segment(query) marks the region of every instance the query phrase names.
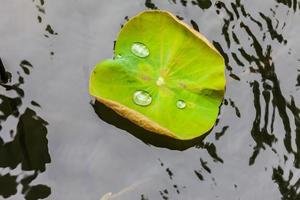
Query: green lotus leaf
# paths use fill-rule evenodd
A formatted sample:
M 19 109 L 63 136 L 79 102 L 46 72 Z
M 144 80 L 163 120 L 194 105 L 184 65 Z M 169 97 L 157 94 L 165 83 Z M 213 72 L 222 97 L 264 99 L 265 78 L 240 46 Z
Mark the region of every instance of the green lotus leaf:
M 213 126 L 218 116 L 219 108 L 223 98 L 225 85 L 224 59 L 206 38 L 186 25 L 169 12 L 163 11 L 145 11 L 130 19 L 121 30 L 115 45 L 115 55 L 113 59 L 109 59 L 97 64 L 90 76 L 90 84 L 89 89 L 92 96 L 121 115 L 147 130 L 182 140 L 188 140 L 199 136 L 209 131 Z

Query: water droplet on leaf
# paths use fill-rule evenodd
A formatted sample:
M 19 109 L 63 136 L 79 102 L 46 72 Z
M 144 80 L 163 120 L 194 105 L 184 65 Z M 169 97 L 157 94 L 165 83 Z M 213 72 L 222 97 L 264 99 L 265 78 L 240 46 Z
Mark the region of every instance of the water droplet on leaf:
M 115 56 L 115 59 L 119 59 L 123 57 L 119 54 Z
M 131 52 L 135 55 L 139 57 L 144 58 L 148 56 L 149 56 L 150 53 L 149 50 L 146 45 L 145 45 L 141 43 L 133 43 L 133 45 L 131 47 Z
M 181 100 L 178 100 L 176 104 L 177 108 L 182 109 L 183 109 L 187 106 L 186 105 L 185 101 Z
M 150 105 L 152 101 L 152 97 L 151 96 L 148 92 L 140 90 L 139 90 L 135 92 L 133 96 L 133 100 L 135 104 L 142 106 L 146 106 Z

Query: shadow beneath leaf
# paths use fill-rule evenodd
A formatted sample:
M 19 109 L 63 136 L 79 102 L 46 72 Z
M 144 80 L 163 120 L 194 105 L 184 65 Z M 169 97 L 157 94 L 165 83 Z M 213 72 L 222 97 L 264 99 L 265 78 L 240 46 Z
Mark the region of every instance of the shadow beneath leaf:
M 182 151 L 194 146 L 201 144 L 204 138 L 208 135 L 210 131 L 203 135 L 194 139 L 190 140 L 180 140 L 174 139 L 170 137 L 154 133 L 146 130 L 138 126 L 127 119 L 122 117 L 112 110 L 100 102 L 96 101 L 95 103 L 91 104 L 93 107 L 97 115 L 104 121 L 116 127 L 128 132 L 145 143 L 153 146 L 167 148 L 173 150 L 177 150 Z

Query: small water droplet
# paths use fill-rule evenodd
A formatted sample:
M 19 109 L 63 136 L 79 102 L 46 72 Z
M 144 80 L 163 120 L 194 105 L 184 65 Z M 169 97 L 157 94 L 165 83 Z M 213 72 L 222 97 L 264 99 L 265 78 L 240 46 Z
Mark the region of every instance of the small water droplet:
M 123 57 L 119 54 L 115 56 L 115 59 L 119 59 Z
M 182 109 L 183 109 L 187 106 L 186 105 L 185 101 L 181 100 L 178 100 L 176 104 L 177 108 Z
M 131 52 L 135 55 L 139 57 L 144 58 L 148 56 L 149 56 L 150 53 L 148 48 L 147 47 L 147 46 L 142 43 L 133 43 L 133 45 L 131 47 Z
M 151 96 L 148 92 L 140 90 L 139 90 L 135 92 L 133 96 L 133 100 L 135 104 L 142 106 L 146 106 L 150 105 L 152 101 L 152 97 Z

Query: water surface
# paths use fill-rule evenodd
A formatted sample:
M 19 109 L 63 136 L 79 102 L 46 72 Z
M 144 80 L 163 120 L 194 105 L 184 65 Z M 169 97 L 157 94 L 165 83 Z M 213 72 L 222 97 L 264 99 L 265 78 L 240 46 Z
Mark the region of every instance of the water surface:
M 0 198 L 16 200 L 23 199 L 92 199 L 99 200 L 105 193 L 112 192 L 112 200 L 149 200 L 166 199 L 202 200 L 233 199 L 250 200 L 254 199 L 293 200 L 300 198 L 300 92 L 300 40 L 298 35 L 300 31 L 299 1 L 293 0 L 272 0 L 262 1 L 230 0 L 225 3 L 211 0 L 165 0 L 147 1 L 137 0 L 86 1 L 2 0 L 0 6 L 0 56 L 2 60 L 0 94 Z M 227 87 L 218 122 L 207 136 L 187 142 L 181 142 L 151 134 L 123 119 L 99 103 L 93 103 L 88 93 L 88 78 L 93 66 L 99 61 L 113 56 L 113 43 L 122 25 L 131 17 L 144 9 L 162 9 L 170 11 L 208 37 L 224 56 L 226 63 Z

